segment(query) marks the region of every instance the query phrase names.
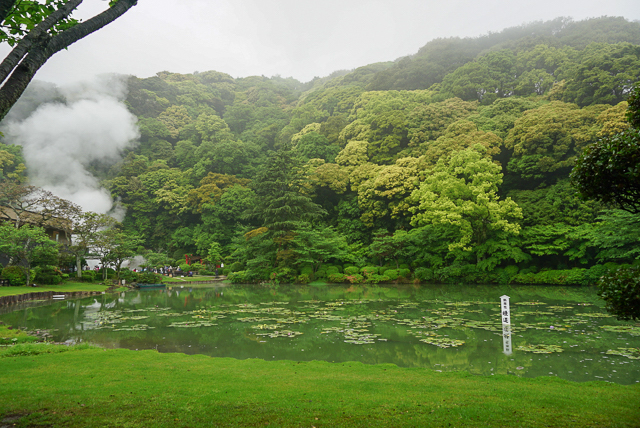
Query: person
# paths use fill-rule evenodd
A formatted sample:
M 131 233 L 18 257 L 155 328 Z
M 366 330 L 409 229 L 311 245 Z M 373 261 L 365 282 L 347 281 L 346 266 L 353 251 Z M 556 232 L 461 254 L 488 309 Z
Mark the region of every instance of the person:
M 216 266 L 215 273 L 215 277 L 218 277 L 218 269 Z

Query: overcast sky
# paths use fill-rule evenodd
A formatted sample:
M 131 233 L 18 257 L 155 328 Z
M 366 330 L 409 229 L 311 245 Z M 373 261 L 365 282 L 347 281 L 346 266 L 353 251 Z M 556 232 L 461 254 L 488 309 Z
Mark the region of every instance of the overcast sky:
M 49 60 L 37 74 L 36 79 L 64 84 L 111 72 L 147 77 L 164 70 L 183 73 L 212 70 L 224 72 L 236 77 L 255 75 L 293 77 L 305 82 L 316 76 L 325 76 L 336 70 L 354 68 L 376 62 L 393 60 L 414 53 L 433 38 L 454 36 L 473 37 L 529 22 L 569 16 L 575 20 L 603 16 L 622 16 L 630 20 L 640 20 L 640 2 L 636 0 L 310 0 L 139 0 L 137 5 L 116 21 L 59 53 Z M 86 18 L 104 9 L 107 3 L 102 0 L 86 0 L 79 13 Z

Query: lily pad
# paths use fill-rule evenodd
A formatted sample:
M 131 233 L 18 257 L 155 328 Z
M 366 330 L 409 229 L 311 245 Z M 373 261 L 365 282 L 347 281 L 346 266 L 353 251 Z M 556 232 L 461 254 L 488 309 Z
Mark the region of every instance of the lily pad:
M 537 354 L 548 354 L 556 352 L 563 352 L 563 348 L 559 346 L 555 345 L 537 344 L 533 344 L 529 345 L 522 345 L 515 348 L 520 351 L 536 353 Z
M 465 344 L 465 341 L 460 340 L 441 337 L 428 337 L 430 338 L 420 339 L 420 342 L 422 342 L 440 347 L 441 348 L 457 347 Z
M 640 348 L 618 348 L 614 350 L 609 350 L 605 353 L 608 355 L 617 355 L 625 357 L 636 360 L 636 359 L 640 359 Z

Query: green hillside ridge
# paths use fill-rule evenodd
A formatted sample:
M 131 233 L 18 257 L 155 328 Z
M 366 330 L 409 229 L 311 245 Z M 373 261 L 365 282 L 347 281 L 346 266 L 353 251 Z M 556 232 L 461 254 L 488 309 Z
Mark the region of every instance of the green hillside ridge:
M 150 78 L 128 77 L 126 105 L 139 118 L 140 140 L 115 166 L 96 165 L 93 171 L 126 210 L 124 229 L 142 235 L 145 247 L 182 261 L 186 253 L 223 261 L 232 281 L 306 282 L 320 279 L 334 282 L 397 281 L 592 284 L 610 268 L 639 262 L 640 216 L 579 198 L 568 177 L 577 155 L 589 144 L 627 129 L 627 99 L 640 76 L 640 23 L 613 16 L 575 22 L 565 18 L 528 24 L 475 38 L 433 39 L 415 54 L 387 63 L 372 64 L 304 83 L 291 78 L 255 76 L 237 79 L 216 70 L 185 75 L 163 71 Z M 3 165 L 5 177 L 17 163 Z M 18 156 L 13 145 L 2 148 Z

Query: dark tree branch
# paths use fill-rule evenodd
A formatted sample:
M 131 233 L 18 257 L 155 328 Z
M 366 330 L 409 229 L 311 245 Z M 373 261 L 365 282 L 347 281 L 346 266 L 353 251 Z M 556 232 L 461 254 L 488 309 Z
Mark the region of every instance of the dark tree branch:
M 92 18 L 61 32 L 54 36 L 48 36 L 44 30 L 38 37 L 34 37 L 29 46 L 25 57 L 10 70 L 11 74 L 0 89 L 0 121 L 4 118 L 10 109 L 20 97 L 41 66 L 56 53 L 88 35 L 102 28 L 120 17 L 132 7 L 137 4 L 137 0 L 119 0 L 113 6 Z M 83 0 L 69 0 L 65 7 L 61 8 L 60 17 L 52 25 L 67 16 Z M 45 20 L 40 24 L 49 25 Z
M 35 44 L 59 21 L 66 18 L 83 0 L 70 0 L 65 6 L 52 13 L 44 20 L 40 23 L 21 40 L 0 64 L 0 82 L 4 82 L 9 74 L 25 56 L 31 47 Z
M 16 4 L 20 1 L 18 0 L 0 0 L 0 23 L 4 22 L 7 17 L 12 10 L 15 4 Z

